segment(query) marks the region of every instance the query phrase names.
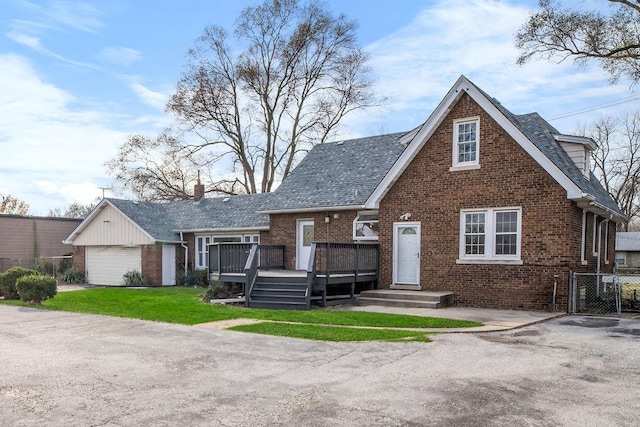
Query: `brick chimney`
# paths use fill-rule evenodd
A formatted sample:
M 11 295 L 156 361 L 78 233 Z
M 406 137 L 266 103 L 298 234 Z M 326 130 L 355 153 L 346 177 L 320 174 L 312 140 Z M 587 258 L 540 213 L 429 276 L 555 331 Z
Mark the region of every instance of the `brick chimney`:
M 204 197 L 205 193 L 205 187 L 202 183 L 201 185 L 200 177 L 200 173 L 198 170 L 198 175 L 197 182 L 194 186 L 194 201 L 198 201 L 202 199 Z

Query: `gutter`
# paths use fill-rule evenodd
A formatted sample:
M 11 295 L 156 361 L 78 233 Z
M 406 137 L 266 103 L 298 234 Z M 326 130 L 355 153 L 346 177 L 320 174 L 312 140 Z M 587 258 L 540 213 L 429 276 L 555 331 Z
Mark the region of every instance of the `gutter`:
M 188 229 L 172 230 L 172 232 L 179 233 L 181 234 L 181 240 L 182 238 L 182 233 L 193 233 L 216 232 L 231 232 L 254 231 L 268 231 L 270 226 L 261 226 L 259 227 L 254 227 L 232 228 L 214 228 L 192 229 Z
M 616 223 L 628 221 L 625 216 L 618 213 L 596 201 L 594 196 L 590 194 L 583 193 L 581 198 L 571 199 L 577 203 L 578 207 L 597 214 L 603 217 L 608 218 Z

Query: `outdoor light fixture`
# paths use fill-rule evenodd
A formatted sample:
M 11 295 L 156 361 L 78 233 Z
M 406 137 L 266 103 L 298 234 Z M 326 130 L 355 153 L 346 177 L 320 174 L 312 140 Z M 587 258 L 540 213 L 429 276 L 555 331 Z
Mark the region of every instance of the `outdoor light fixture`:
M 400 219 L 406 221 L 410 219 L 412 215 L 410 214 L 412 213 L 407 213 L 400 215 Z

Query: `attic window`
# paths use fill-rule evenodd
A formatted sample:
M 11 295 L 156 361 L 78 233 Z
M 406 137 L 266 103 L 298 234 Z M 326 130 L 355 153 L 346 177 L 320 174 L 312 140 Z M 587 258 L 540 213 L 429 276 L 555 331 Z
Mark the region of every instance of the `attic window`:
M 453 124 L 453 153 L 452 166 L 451 170 L 464 169 L 477 169 L 479 166 L 479 130 L 480 125 L 478 116 L 459 120 L 455 120 Z
M 377 212 L 363 212 L 358 214 L 353 223 L 353 240 L 378 240 L 379 221 Z

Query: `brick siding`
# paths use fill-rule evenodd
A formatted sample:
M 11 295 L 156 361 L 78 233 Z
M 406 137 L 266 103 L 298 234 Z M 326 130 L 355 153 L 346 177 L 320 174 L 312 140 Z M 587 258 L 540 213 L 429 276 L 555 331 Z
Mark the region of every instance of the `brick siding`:
M 421 235 L 420 282 L 423 290 L 440 291 L 453 291 L 457 305 L 510 309 L 545 310 L 551 302 L 554 274 L 559 276 L 557 303 L 565 307 L 567 302 L 567 278 L 570 270 L 595 269 L 595 260 L 591 252 L 592 225 L 587 224 L 587 267 L 580 265 L 582 210 L 566 198 L 566 191 L 487 114 L 465 93 L 380 203 L 380 286 L 387 287 L 392 283 L 393 247 L 393 225 L 403 213 L 411 212 L 411 221 L 421 221 Z M 521 265 L 471 264 L 458 264 L 460 217 L 461 208 L 522 207 Z M 480 169 L 450 172 L 452 161 L 453 120 L 472 116 L 480 116 L 479 143 L 479 159 Z M 593 214 L 587 213 L 588 220 L 593 221 Z M 610 231 L 610 242 L 615 237 Z
M 148 286 L 162 286 L 162 244 L 157 244 L 153 245 L 142 245 L 141 252 L 142 273 L 146 280 Z
M 285 268 L 290 269 L 296 269 L 296 244 L 297 220 L 314 220 L 314 241 L 327 241 L 345 243 L 353 242 L 353 221 L 357 215 L 357 211 L 324 211 L 322 212 L 288 214 L 276 214 L 270 215 L 270 231 L 267 241 L 260 240 L 265 244 L 285 244 Z M 327 213 L 330 218 L 330 222 L 326 224 L 325 219 Z

